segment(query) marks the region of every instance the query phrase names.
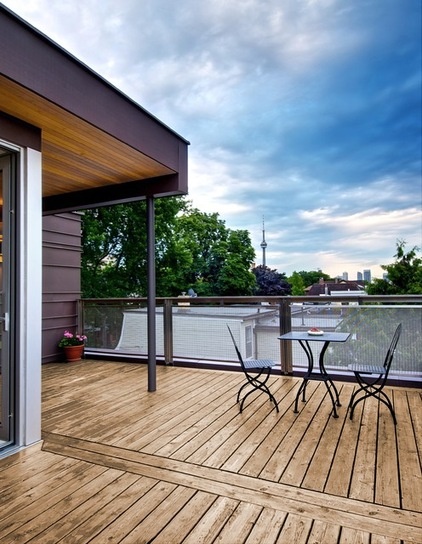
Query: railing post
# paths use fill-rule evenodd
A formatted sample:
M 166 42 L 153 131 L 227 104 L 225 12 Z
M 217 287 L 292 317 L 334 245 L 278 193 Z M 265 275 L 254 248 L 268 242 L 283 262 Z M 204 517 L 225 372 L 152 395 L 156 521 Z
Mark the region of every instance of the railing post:
M 84 325 L 85 321 L 84 316 L 84 305 L 81 299 L 80 298 L 77 302 L 77 330 L 79 334 L 84 334 Z
M 169 299 L 165 299 L 164 304 L 164 317 L 163 322 L 164 332 L 164 357 L 166 365 L 173 364 L 173 332 L 172 309 L 172 301 Z
M 291 306 L 288 298 L 282 298 L 279 302 L 279 331 L 280 335 L 284 334 L 291 331 Z M 293 374 L 292 348 L 292 341 L 280 341 L 280 357 L 282 374 Z

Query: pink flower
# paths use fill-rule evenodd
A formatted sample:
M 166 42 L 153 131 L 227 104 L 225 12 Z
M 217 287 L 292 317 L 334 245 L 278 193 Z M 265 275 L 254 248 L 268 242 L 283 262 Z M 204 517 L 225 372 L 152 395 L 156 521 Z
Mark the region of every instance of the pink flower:
M 87 336 L 80 334 L 74 334 L 68 330 L 65 330 L 61 339 L 58 344 L 58 346 L 62 348 L 65 347 L 70 346 L 83 345 L 86 340 L 87 340 Z

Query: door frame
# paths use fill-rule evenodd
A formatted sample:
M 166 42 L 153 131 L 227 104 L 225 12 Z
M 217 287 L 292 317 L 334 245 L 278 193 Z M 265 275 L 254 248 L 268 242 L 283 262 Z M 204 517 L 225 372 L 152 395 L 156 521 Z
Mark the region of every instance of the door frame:
M 0 147 L 14 155 L 14 204 L 13 208 L 14 240 L 11 256 L 13 260 L 11 278 L 14 283 L 13 314 L 10 320 L 13 333 L 9 346 L 14 372 L 14 383 L 11 389 L 13 414 L 13 443 L 0 449 L 0 457 L 8 455 L 21 448 L 35 443 L 41 440 L 41 387 L 42 295 L 42 169 L 41 152 L 27 147 L 21 147 L 4 140 L 0 139 Z

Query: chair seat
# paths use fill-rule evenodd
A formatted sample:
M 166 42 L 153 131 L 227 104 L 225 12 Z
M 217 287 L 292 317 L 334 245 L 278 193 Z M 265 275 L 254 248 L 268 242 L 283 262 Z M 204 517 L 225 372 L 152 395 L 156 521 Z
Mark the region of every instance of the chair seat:
M 266 359 L 244 359 L 243 361 L 245 368 L 249 369 L 253 369 L 255 368 L 259 369 L 264 368 L 271 368 L 275 365 L 274 361 Z
M 376 374 L 380 375 L 385 374 L 386 370 L 384 366 L 376 365 L 369 365 L 355 364 L 351 364 L 353 365 L 348 365 L 348 369 L 351 371 L 355 372 L 371 374 Z

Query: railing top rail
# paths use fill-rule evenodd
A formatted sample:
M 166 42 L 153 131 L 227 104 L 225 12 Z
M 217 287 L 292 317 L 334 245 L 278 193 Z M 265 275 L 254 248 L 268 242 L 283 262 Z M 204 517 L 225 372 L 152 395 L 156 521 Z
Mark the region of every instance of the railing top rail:
M 422 295 L 361 295 L 350 295 L 344 294 L 333 296 L 264 296 L 204 297 L 200 296 L 196 297 L 156 297 L 156 304 L 164 304 L 167 300 L 173 304 L 179 303 L 183 300 L 188 300 L 193 304 L 257 304 L 263 302 L 267 302 L 272 304 L 283 303 L 313 303 L 317 302 L 322 304 L 348 302 L 354 302 L 359 304 L 383 302 L 384 303 L 413 303 L 422 304 Z M 80 300 L 84 303 L 109 304 L 124 303 L 146 303 L 147 297 L 128 297 L 126 298 L 85 298 Z

